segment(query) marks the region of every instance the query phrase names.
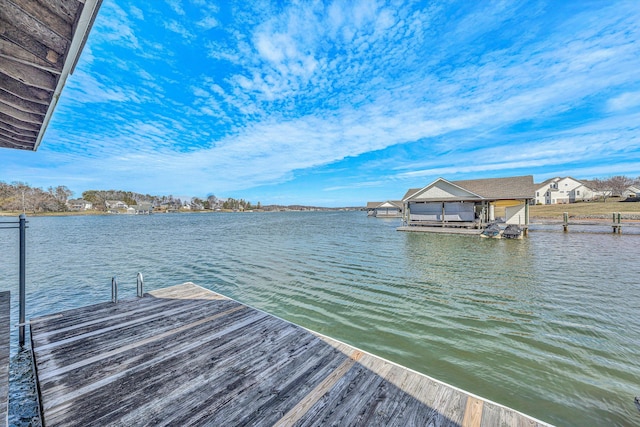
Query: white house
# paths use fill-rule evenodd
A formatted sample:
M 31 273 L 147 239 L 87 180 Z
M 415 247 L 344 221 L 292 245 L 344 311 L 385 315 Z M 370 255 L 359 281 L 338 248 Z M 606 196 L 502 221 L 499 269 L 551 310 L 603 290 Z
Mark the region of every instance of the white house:
M 634 185 L 627 187 L 623 193 L 622 194 L 623 198 L 627 199 L 628 198 L 633 198 L 640 197 L 640 185 Z
M 73 199 L 75 200 L 70 200 L 66 203 L 71 211 L 80 211 L 89 210 L 93 208 L 92 203 L 87 201 L 83 199 Z
M 555 177 L 536 185 L 535 196 L 535 203 L 544 205 L 553 204 L 573 203 L 579 201 L 591 200 L 596 196 L 595 192 L 580 181 L 571 177 Z
M 114 210 L 121 209 L 127 209 L 128 205 L 121 201 L 107 200 L 106 199 L 105 204 L 107 209 L 109 210 L 116 209 Z

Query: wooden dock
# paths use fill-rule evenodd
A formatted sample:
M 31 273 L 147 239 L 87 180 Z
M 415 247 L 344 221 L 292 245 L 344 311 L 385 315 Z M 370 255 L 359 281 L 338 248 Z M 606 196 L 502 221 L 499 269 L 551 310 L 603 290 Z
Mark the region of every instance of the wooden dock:
M 45 425 L 100 425 L 225 425 L 339 425 L 532 426 L 547 424 L 500 405 L 467 393 L 431 378 L 308 330 L 195 285 L 188 283 L 151 292 L 144 297 L 72 310 L 31 320 L 32 347 Z
M 452 234 L 475 235 L 480 235 L 483 230 L 476 228 L 454 227 L 449 227 L 438 225 L 411 225 L 409 226 L 401 226 L 397 228 L 397 231 L 414 232 L 438 233 L 445 234 Z
M 10 291 L 0 292 L 0 427 L 8 426 L 8 401 L 9 379 L 10 349 Z

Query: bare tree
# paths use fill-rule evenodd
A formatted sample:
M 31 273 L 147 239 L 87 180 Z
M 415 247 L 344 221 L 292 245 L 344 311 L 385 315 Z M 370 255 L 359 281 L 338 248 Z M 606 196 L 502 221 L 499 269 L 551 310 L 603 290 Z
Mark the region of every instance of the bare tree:
M 612 195 L 612 190 L 610 184 L 608 180 L 598 179 L 600 178 L 595 178 L 589 182 L 589 186 L 592 190 L 596 192 L 596 195 L 602 198 L 602 200 L 606 202 L 606 199 Z
M 73 196 L 73 192 L 65 186 L 59 186 L 55 188 L 49 187 L 48 191 L 52 198 L 56 200 L 57 206 L 55 210 L 60 212 L 68 210 L 67 201 Z
M 612 195 L 617 196 L 621 196 L 626 189 L 633 184 L 633 180 L 625 176 L 615 176 L 608 179 L 609 186 L 612 192 Z
M 215 209 L 218 205 L 219 202 L 216 196 L 212 194 L 207 196 L 207 200 L 209 203 L 209 208 L 211 209 Z

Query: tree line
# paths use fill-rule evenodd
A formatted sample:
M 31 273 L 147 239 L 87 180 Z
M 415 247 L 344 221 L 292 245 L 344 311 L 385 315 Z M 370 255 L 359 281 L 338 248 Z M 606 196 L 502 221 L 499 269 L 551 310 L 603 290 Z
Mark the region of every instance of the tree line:
M 67 202 L 73 194 L 66 186 L 49 187 L 47 190 L 32 187 L 25 183 L 20 182 L 16 182 L 9 184 L 0 181 L 0 210 L 32 212 L 62 212 L 68 210 Z
M 158 196 L 127 191 L 115 190 L 87 190 L 82 193 L 81 198 L 92 204 L 93 210 L 106 211 L 107 207 L 106 201 L 121 201 L 131 207 L 143 203 L 149 203 L 154 207 L 178 210 L 186 206 L 193 210 L 213 210 L 217 209 L 234 210 L 248 210 L 261 208 L 260 202 L 255 205 L 243 199 L 218 199 L 213 193 L 204 198 L 195 197 L 187 200 L 183 200 L 172 195 Z M 22 182 L 14 182 L 10 184 L 0 181 L 0 210 L 7 211 L 22 211 L 31 213 L 54 212 L 66 212 L 70 210 L 68 203 L 75 194 L 65 186 L 50 187 L 46 190 L 28 185 Z
M 196 197 L 189 200 L 182 200 L 172 195 L 164 196 L 156 196 L 127 191 L 113 190 L 87 190 L 82 193 L 82 199 L 93 204 L 93 209 L 99 211 L 107 211 L 106 200 L 121 201 L 130 206 L 137 205 L 141 203 L 149 203 L 155 207 L 164 207 L 168 209 L 179 209 L 187 205 L 194 210 L 214 210 L 219 209 L 244 211 L 262 208 L 261 203 L 253 204 L 243 199 L 219 199 L 214 195 L 210 195 L 205 198 Z M 49 187 L 45 190 L 22 182 L 14 182 L 10 184 L 0 181 L 0 210 L 7 211 L 21 211 L 33 213 L 48 212 L 65 212 L 70 210 L 68 202 L 73 196 L 73 192 L 65 186 Z M 599 193 L 601 198 L 606 201 L 608 197 L 621 196 L 627 187 L 634 185 L 640 187 L 640 177 L 634 178 L 619 175 L 608 178 L 597 178 L 590 180 L 580 180 L 589 188 Z

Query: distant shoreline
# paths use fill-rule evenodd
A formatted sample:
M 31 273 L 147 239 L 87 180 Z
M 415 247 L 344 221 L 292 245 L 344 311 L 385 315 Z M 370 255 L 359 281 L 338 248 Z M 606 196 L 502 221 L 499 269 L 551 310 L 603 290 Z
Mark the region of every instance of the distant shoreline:
M 587 202 L 567 204 L 543 205 L 533 205 L 529 207 L 531 221 L 550 220 L 562 220 L 563 213 L 567 212 L 570 218 L 576 220 L 600 220 L 605 221 L 610 220 L 613 213 L 620 212 L 625 220 L 640 220 L 640 202 L 623 202 L 616 198 L 603 202 Z M 176 214 L 194 214 L 201 213 L 205 214 L 228 213 L 268 213 L 285 211 L 290 212 L 331 211 L 364 211 L 365 207 L 348 207 L 330 208 L 294 205 L 288 206 L 269 206 L 264 208 L 245 211 L 221 210 L 203 210 L 191 211 L 187 210 L 174 212 L 155 212 L 151 215 Z M 27 217 L 32 216 L 85 216 L 132 215 L 127 213 L 114 214 L 103 211 L 92 210 L 90 211 L 26 213 Z M 0 211 L 0 217 L 18 217 L 22 212 L 18 211 Z M 503 215 L 504 208 L 496 208 L 495 214 L 498 218 Z
M 364 210 L 364 208 L 319 208 L 297 209 L 288 209 L 283 209 L 266 210 L 260 209 L 242 211 L 224 210 L 213 211 L 211 210 L 182 211 L 164 212 L 154 212 L 150 215 L 165 215 L 188 214 L 209 214 L 232 213 L 261 213 L 288 212 L 335 211 L 355 211 Z M 39 217 L 46 216 L 50 217 L 59 216 L 145 216 L 149 214 L 129 214 L 124 212 L 116 214 L 102 211 L 89 211 L 47 212 L 26 213 L 26 217 Z M 13 211 L 0 211 L 0 217 L 17 217 L 24 212 Z

